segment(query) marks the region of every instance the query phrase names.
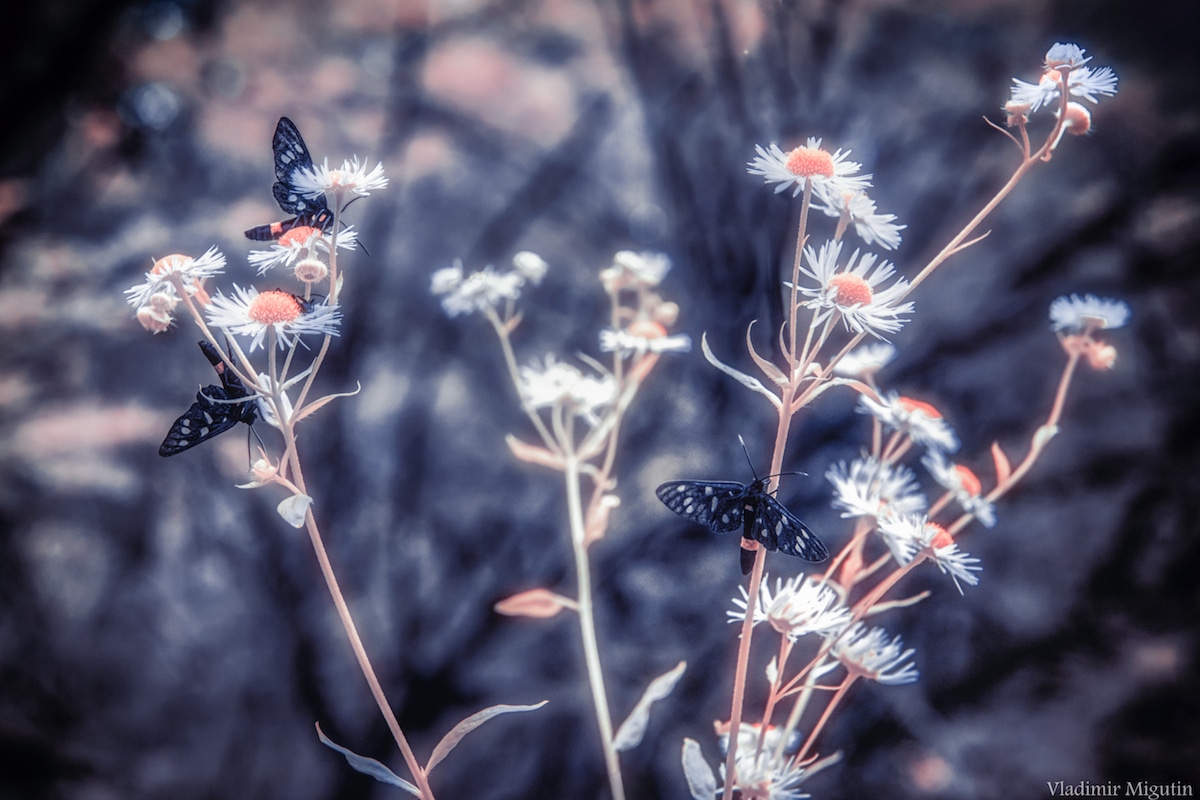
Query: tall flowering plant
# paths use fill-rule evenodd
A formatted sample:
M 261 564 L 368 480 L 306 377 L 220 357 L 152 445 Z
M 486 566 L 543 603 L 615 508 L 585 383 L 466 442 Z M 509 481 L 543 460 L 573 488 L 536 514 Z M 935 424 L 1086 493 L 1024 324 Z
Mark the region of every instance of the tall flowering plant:
M 551 353 L 519 365 L 512 338 L 524 316 L 516 309 L 521 290 L 542 280 L 549 265 L 530 251 L 518 253 L 506 271 L 489 267 L 466 275 L 461 263 L 439 270 L 432 275 L 431 290 L 449 316 L 480 313 L 495 333 L 515 397 L 531 426 L 534 442 L 510 434 L 506 442 L 515 458 L 561 473 L 567 505 L 567 533 L 577 582 L 574 598 L 541 587 L 522 592 L 497 603 L 496 610 L 505 615 L 547 618 L 568 610 L 578 617 L 588 686 L 601 739 L 602 754 L 613 800 L 626 797 L 618 753 L 637 746 L 643 738 L 652 704 L 668 696 L 687 666 L 683 663 L 653 680 L 620 726 L 615 728 L 602 667 L 600 642 L 595 623 L 592 570 L 589 548 L 607 534 L 612 510 L 618 506 L 616 459 L 621 425 L 638 392 L 664 354 L 688 351 L 692 344 L 686 335 L 667 333 L 679 316 L 679 306 L 661 297 L 658 287 L 672 265 L 664 254 L 621 251 L 598 276 L 609 305 L 609 323 L 597 336 L 598 350 L 609 355 L 606 363 L 581 353 L 579 366 Z
M 693 797 L 800 798 L 805 780 L 840 759 L 839 753 L 820 755 L 820 734 L 855 683 L 863 679 L 891 686 L 918 680 L 914 651 L 867 619 L 923 601 L 929 592 L 897 597 L 905 576 L 930 563 L 951 579 L 959 592 L 979 582 L 980 561 L 959 549 L 959 540 L 974 523 L 989 528 L 998 524 L 994 504 L 1024 479 L 1060 427 L 1066 397 L 1080 361 L 1100 370 L 1112 368 L 1117 352 L 1099 334 L 1126 323 L 1130 309 L 1121 301 L 1074 295 L 1054 300 L 1049 316 L 1066 354 L 1052 408 L 1034 429 L 1027 452 L 1015 466 L 998 443 L 990 446 L 995 475 L 989 485 L 953 457 L 961 445 L 959 436 L 933 404 L 880 384 L 877 376 L 897 352 L 890 342 L 915 312 L 914 290 L 952 256 L 979 241 L 978 227 L 1030 170 L 1049 161 L 1067 134 L 1086 134 L 1092 124 L 1088 104 L 1116 93 L 1117 78 L 1110 68 L 1092 68 L 1081 47 L 1056 43 L 1048 52 L 1038 81 L 1016 80 L 1005 110 L 1007 126 L 992 125 L 1016 145 L 1020 158 L 1009 180 L 951 240 L 910 278 L 866 247 L 896 250 L 904 229 L 893 215 L 880 213 L 867 193 L 872 179 L 841 148 L 830 153 L 816 137 L 786 152 L 776 144 L 758 148 L 748 171 L 801 203 L 791 274 L 783 279 L 784 315 L 775 358 L 760 353 L 747 330 L 747 355 L 760 373 L 756 376 L 723 362 L 704 341 L 703 354 L 714 367 L 766 399 L 778 417 L 767 491 L 777 490 L 789 436 L 799 411 L 833 388 L 849 389 L 857 394 L 857 409 L 867 420 L 867 438 L 861 457 L 831 466 L 825 475 L 833 488 L 833 504 L 850 526 L 841 548 L 817 571 L 772 583 L 764 576 L 767 548 L 757 547 L 748 580 L 729 615 L 741 630 L 729 720 L 715 725 L 723 762 L 714 774 L 698 741 L 684 740 L 683 767 Z M 745 707 L 752 636 L 764 621 L 778 638 L 777 652 L 765 669 L 765 704 L 751 713 Z M 812 233 L 820 216 L 835 219 L 832 235 L 820 242 Z M 1045 110 L 1049 128 L 1034 145 L 1035 113 Z
M 445 735 L 422 766 L 417 759 L 389 703 L 360 636 L 324 544 L 314 509 L 318 505 L 303 472 L 298 426 L 331 401 L 356 394 L 358 390 L 314 396 L 318 378 L 344 315 L 339 300 L 345 281 L 338 254 L 357 249 L 357 231 L 341 222 L 347 204 L 388 186 L 381 163 L 372 168 L 355 157 L 332 169 L 328 161 L 315 165 L 293 124 L 284 118 L 276 131 L 276 197 L 285 210 L 300 212 L 295 219 L 246 231 L 249 238 L 270 240 L 270 247 L 250 251 L 247 262 L 259 275 L 288 269 L 295 289 L 260 289 L 235 283 L 229 291 L 209 289 L 209 282 L 226 272 L 226 257 L 213 246 L 197 258 L 176 253 L 157 260 L 142 282 L 125 292 L 141 326 L 157 335 L 173 328 L 178 314 L 191 319 L 202 335 L 201 347 L 222 380 L 200 391 L 194 404 L 174 423 L 159 452 L 164 456 L 177 455 L 243 422 L 263 421 L 282 435 L 281 452 L 259 440 L 250 480 L 238 488 L 281 491 L 287 496 L 277 504 L 278 513 L 289 525 L 306 530 L 332 600 L 363 675 L 413 778 L 409 782 L 379 762 L 332 742 L 317 725 L 319 741 L 343 755 L 352 768 L 427 800 L 435 798 L 427 776 L 469 731 L 499 714 L 536 709 L 541 706 L 493 705 L 465 719 Z M 280 140 L 291 147 L 280 159 Z

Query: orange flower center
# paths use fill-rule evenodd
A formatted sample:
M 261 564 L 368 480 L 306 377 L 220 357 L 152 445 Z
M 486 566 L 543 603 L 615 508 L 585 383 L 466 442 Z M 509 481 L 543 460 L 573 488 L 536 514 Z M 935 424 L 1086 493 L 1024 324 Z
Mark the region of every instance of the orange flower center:
M 846 307 L 857 305 L 869 305 L 873 298 L 873 293 L 868 283 L 862 277 L 849 273 L 839 273 L 830 279 L 829 284 L 837 289 L 836 300 L 838 305 Z
M 927 403 L 902 396 L 898 402 L 901 407 L 910 413 L 919 412 L 933 419 L 941 419 L 942 416 L 935 407 Z
M 296 247 L 306 244 L 313 236 L 320 235 L 321 232 L 317 229 L 310 226 L 297 226 L 284 233 L 278 240 L 280 245 Z
M 936 550 L 947 546 L 953 544 L 953 538 L 943 527 L 935 523 L 928 523 L 929 527 L 933 528 L 936 532 L 931 541 L 931 544 Z
M 977 496 L 981 494 L 982 486 L 981 481 L 968 467 L 961 465 L 955 465 L 955 470 L 960 486 L 968 493 L 973 496 Z
M 301 315 L 302 309 L 298 301 L 292 294 L 277 290 L 262 293 L 252 300 L 247 310 L 248 317 L 255 322 L 265 325 L 270 325 L 294 321 Z
M 797 176 L 806 177 L 819 176 L 829 178 L 835 177 L 835 170 L 832 155 L 820 149 L 801 146 L 794 149 L 787 155 L 785 164 L 787 169 Z
M 180 254 L 171 254 L 156 261 L 151 270 L 151 274 L 160 275 L 167 274 L 184 268 L 193 258 Z

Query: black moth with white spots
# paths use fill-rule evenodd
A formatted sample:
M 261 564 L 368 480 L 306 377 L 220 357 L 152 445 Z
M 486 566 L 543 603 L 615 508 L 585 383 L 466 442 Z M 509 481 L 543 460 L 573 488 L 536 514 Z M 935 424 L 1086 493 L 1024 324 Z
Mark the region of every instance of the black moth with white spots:
M 277 239 L 292 228 L 303 225 L 307 225 L 325 231 L 331 226 L 333 215 L 323 194 L 313 198 L 302 196 L 295 187 L 293 180 L 296 172 L 302 168 L 313 169 L 313 161 L 308 149 L 295 124 L 286 117 L 280 117 L 272 141 L 275 171 L 277 180 L 273 186 L 273 195 L 283 212 L 294 215 L 290 220 L 257 226 L 246 231 L 244 236 L 255 241 L 269 241 Z
M 747 484 L 728 481 L 675 481 L 662 484 L 656 491 L 658 498 L 672 511 L 717 533 L 726 533 L 741 529 L 743 534 L 743 572 L 748 574 L 758 543 L 770 551 L 778 551 L 811 562 L 824 562 L 829 555 L 825 546 L 813 532 L 766 490 L 767 478 Z
M 221 385 L 208 385 L 197 394 L 196 400 L 187 411 L 176 420 L 159 448 L 159 455 L 165 457 L 180 453 L 235 427 L 240 423 L 252 424 L 258 417 L 257 400 L 251 399 L 241 402 L 228 402 L 251 397 L 250 393 L 240 379 L 228 369 L 219 351 L 209 342 L 201 341 L 198 345 L 221 379 Z

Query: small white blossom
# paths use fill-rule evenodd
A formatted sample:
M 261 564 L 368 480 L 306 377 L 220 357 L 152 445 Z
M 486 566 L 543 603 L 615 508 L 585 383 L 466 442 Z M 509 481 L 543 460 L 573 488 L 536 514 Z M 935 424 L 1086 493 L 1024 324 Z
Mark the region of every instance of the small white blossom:
M 857 235 L 868 245 L 876 244 L 885 249 L 895 249 L 902 243 L 900 231 L 908 226 L 895 224 L 896 215 L 878 213 L 874 201 L 864 192 L 860 191 L 852 193 L 835 193 L 826 183 L 814 186 L 813 207 L 832 217 L 839 218 L 844 216 L 853 227 Z
M 982 486 L 977 476 L 968 468 L 948 460 L 941 452 L 935 450 L 929 452 L 922 458 L 922 462 L 936 482 L 952 494 L 959 505 L 987 528 L 995 527 L 996 519 L 994 506 L 982 496 Z
M 431 281 L 431 291 L 436 295 L 442 295 L 441 303 L 444 311 L 450 317 L 494 308 L 502 302 L 518 299 L 525 277 L 516 272 L 497 272 L 490 266 L 464 277 L 461 262 L 456 262 L 455 266 L 435 271 Z
M 512 261 L 515 271 L 528 281 L 536 285 L 541 282 L 549 268 L 548 263 L 537 254 L 530 251 L 520 251 L 513 256 Z
M 247 261 L 262 275 L 276 267 L 290 267 L 298 260 L 315 256 L 320 252 L 328 253 L 330 239 L 319 229 L 307 226 L 298 226 L 285 233 L 267 249 L 250 250 Z M 352 250 L 357 248 L 357 233 L 352 226 L 347 226 L 337 233 L 337 248 Z
M 557 406 L 567 407 L 593 425 L 598 422 L 598 412 L 612 403 L 616 399 L 617 383 L 610 374 L 597 377 L 586 375 L 572 365 L 559 362 L 553 354 L 548 354 L 540 364 L 535 362 L 520 369 L 521 391 L 525 403 L 532 409 Z
M 171 275 L 178 278 L 187 294 L 195 294 L 203 280 L 223 272 L 226 262 L 224 255 L 214 246 L 197 258 L 176 254 L 167 256 L 156 261 L 151 270 L 145 274 L 145 280 L 125 291 L 129 304 L 137 308 L 149 305 L 152 296 L 158 294 L 174 300 L 179 300 Z M 167 301 L 159 301 L 160 305 Z
M 837 593 L 827 584 L 810 576 L 798 575 L 783 582 L 777 578 L 774 593 L 770 588 L 769 578 L 764 574 L 753 613 L 753 625 L 766 620 L 775 630 L 793 640 L 812 632 L 827 638 L 838 633 L 851 621 L 851 612 L 842 603 Z M 748 603 L 747 589 L 741 586 L 742 598 L 733 598 L 732 602 L 739 610 L 726 611 L 730 624 L 743 621 Z
M 833 484 L 835 492 L 833 507 L 842 509 L 841 517 L 846 518 L 867 516 L 879 518 L 891 513 L 908 514 L 923 511 L 926 506 L 926 499 L 921 492 L 915 474 L 905 466 L 897 464 L 885 464 L 872 457 L 862 457 L 855 460 L 848 465 L 843 461 L 828 468 L 825 476 Z
M 297 192 L 306 197 L 314 197 L 327 193 L 332 193 L 338 196 L 349 194 L 360 197 L 368 196 L 371 192 L 385 188 L 388 184 L 381 162 L 368 171 L 366 162 L 359 162 L 358 156 L 345 160 L 339 168 L 330 169 L 327 157 L 320 166 L 303 167 L 294 171 L 291 180 L 292 186 Z
M 916 682 L 920 675 L 913 664 L 906 663 L 915 651 L 911 649 L 904 650 L 900 635 L 888 641 L 887 632 L 880 628 L 868 628 L 861 622 L 857 622 L 850 630 L 835 641 L 831 652 L 850 671 L 887 685 L 901 685 Z
M 887 342 L 880 341 L 860 345 L 837 362 L 833 368 L 834 374 L 847 378 L 864 379 L 871 376 L 890 363 L 894 359 L 897 352 L 895 346 Z
M 1102 298 L 1089 294 L 1082 297 L 1076 294 L 1057 298 L 1050 306 L 1050 315 L 1053 330 L 1068 330 L 1080 332 L 1089 327 L 1096 329 L 1111 329 L 1123 327 L 1128 321 L 1130 314 L 1129 306 L 1122 301 Z
M 962 592 L 960 581 L 969 585 L 976 585 L 979 579 L 975 573 L 981 570 L 978 559 L 961 552 L 944 528 L 928 521 L 926 517 L 916 514 L 901 516 L 893 515 L 881 520 L 877 529 L 899 564 L 906 564 L 928 547 L 934 562 L 943 573 L 950 575 L 957 588 Z
M 670 336 L 640 336 L 628 330 L 603 329 L 599 335 L 600 349 L 605 352 L 618 352 L 624 355 L 649 353 L 674 353 L 689 352 L 691 348 L 691 338 L 685 334 L 678 334 Z
M 860 163 L 848 161 L 849 151 L 838 150 L 831 154 L 821 148 L 821 138 L 810 137 L 805 145 L 794 149 L 786 153 L 773 142 L 768 148 L 756 145 L 757 157 L 747 164 L 749 174 L 763 176 L 765 183 L 776 183 L 775 192 L 780 193 L 794 187 L 793 197 L 798 196 L 809 181 L 833 193 L 856 193 L 870 187 L 871 174 L 855 175 L 862 168 Z
M 1094 104 L 1098 102 L 1098 95 L 1113 96 L 1117 91 L 1117 77 L 1110 67 L 1095 68 L 1084 66 L 1091 58 L 1083 56 L 1084 51 L 1076 45 L 1057 43 L 1047 52 L 1044 72 L 1036 84 L 1014 78 L 1010 104 L 1028 106 L 1030 114 L 1060 98 L 1061 80 L 1061 70 L 1068 70 L 1066 80 L 1069 95 L 1083 99 Z
M 600 276 L 603 285 L 611 292 L 629 288 L 651 288 L 660 284 L 672 267 L 671 259 L 666 254 L 649 251 L 637 252 L 625 250 L 614 254 L 612 266 L 601 271 Z
M 938 411 L 930 404 L 904 397 L 890 391 L 881 403 L 861 394 L 856 411 L 874 416 L 893 430 L 902 431 L 918 444 L 928 448 L 937 448 L 947 452 L 955 452 L 960 446 L 957 436 Z

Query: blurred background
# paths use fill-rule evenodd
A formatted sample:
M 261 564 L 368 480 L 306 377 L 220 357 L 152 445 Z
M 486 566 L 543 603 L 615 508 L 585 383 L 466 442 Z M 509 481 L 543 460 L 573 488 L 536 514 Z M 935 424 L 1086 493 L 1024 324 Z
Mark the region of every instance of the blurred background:
M 963 597 L 934 569 L 912 576 L 904 594 L 931 588 L 930 600 L 876 620 L 914 649 L 922 680 L 907 687 L 856 686 L 819 745 L 846 758 L 804 785 L 817 798 L 999 798 L 1048 796 L 1046 781 L 1200 781 L 1200 682 L 1196 681 L 1198 504 L 1200 137 L 1195 4 L 1060 1 L 482 0 L 297 2 L 46 0 L 7 10 L 0 103 L 0 798 L 384 798 L 402 794 L 354 772 L 313 731 L 404 770 L 341 633 L 307 540 L 276 516 L 277 491 L 242 492 L 247 448 L 241 430 L 167 461 L 154 451 L 210 373 L 188 323 L 154 338 L 140 329 L 122 295 L 159 256 L 220 246 L 230 259 L 227 281 L 273 287 L 283 278 L 254 279 L 242 230 L 283 217 L 271 200 L 271 133 L 281 114 L 296 121 L 317 161 L 358 155 L 384 164 L 392 184 L 348 211 L 370 253 L 346 258 L 345 322 L 322 381 L 329 392 L 363 386 L 303 426 L 308 478 L 335 566 L 396 712 L 422 758 L 456 721 L 489 704 L 552 701 L 538 712 L 489 721 L 432 774 L 440 798 L 600 798 L 608 795 L 574 621 L 500 618 L 495 601 L 538 585 L 573 594 L 560 476 L 511 459 L 504 434 L 529 437 L 492 335 L 480 318 L 446 319 L 428 290 L 430 273 L 461 258 L 470 271 L 532 249 L 553 265 L 544 284 L 524 294 L 517 356 L 594 354 L 607 311 L 596 277 L 618 249 L 662 250 L 675 262 L 662 293 L 682 306 L 679 328 L 745 369 L 745 326 L 755 318 L 764 351 L 778 322 L 778 267 L 790 257 L 796 206 L 744 172 L 756 145 L 821 137 L 875 174 L 874 200 L 908 226 L 895 262 L 910 276 L 1003 184 L 1018 154 L 983 118 L 998 122 L 1014 75 L 1031 81 L 1054 41 L 1076 42 L 1120 76 L 1120 93 L 1097 106 L 1092 135 L 1068 141 L 989 221 L 990 236 L 924 284 L 882 385 L 937 404 L 964 440 L 959 458 L 990 482 L 993 440 L 1018 459 L 1049 407 L 1064 356 L 1048 326 L 1048 305 L 1061 294 L 1090 292 L 1130 303 L 1132 324 L 1107 336 L 1120 353 L 1111 373 L 1080 372 L 1058 437 L 1024 485 L 998 506 L 999 525 L 960 540 L 985 570 Z M 687 798 L 678 756 L 685 736 L 717 761 L 712 721 L 727 718 L 736 633 L 723 619 L 740 582 L 734 537 L 718 538 L 670 514 L 652 495 L 659 481 L 682 478 L 749 479 L 737 434 L 762 472 L 770 457 L 772 410 L 692 354 L 664 361 L 627 417 L 618 470 L 622 503 L 593 553 L 601 644 L 615 717 L 622 719 L 650 679 L 685 659 L 691 666 L 673 696 L 656 706 L 644 744 L 622 758 L 630 798 Z M 836 549 L 846 540 L 822 472 L 862 448 L 867 427 L 848 394 L 830 393 L 797 423 L 785 467 L 812 476 L 786 479 L 781 497 Z M 775 555 L 768 570 L 787 577 L 803 564 Z

